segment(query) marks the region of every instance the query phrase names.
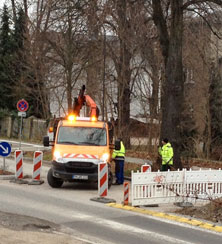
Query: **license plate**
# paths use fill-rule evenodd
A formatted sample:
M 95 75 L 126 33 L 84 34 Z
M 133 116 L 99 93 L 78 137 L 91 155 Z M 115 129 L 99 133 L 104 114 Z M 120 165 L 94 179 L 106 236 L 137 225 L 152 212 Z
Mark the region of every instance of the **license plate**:
M 88 180 L 88 175 L 73 175 L 72 178 L 73 179 L 86 180 Z

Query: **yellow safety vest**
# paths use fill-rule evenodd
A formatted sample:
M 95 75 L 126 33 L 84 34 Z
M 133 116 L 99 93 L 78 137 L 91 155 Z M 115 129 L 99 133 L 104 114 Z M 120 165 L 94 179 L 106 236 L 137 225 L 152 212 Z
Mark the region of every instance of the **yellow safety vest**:
M 114 150 L 112 154 L 112 158 L 115 159 L 120 158 L 121 159 L 125 157 L 125 148 L 121 140 L 120 145 L 121 145 L 120 150 Z
M 173 154 L 173 149 L 170 143 L 168 143 L 166 144 L 161 147 L 159 147 L 159 154 L 161 155 L 162 159 L 162 165 L 167 165 L 165 164 L 172 165 L 173 165 L 173 158 L 174 152 Z

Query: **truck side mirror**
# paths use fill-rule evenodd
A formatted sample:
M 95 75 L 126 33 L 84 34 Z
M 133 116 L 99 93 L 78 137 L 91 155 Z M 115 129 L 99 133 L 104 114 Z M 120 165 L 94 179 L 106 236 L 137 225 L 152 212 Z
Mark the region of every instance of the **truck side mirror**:
M 43 144 L 45 147 L 49 147 L 49 136 L 44 136 L 43 139 Z

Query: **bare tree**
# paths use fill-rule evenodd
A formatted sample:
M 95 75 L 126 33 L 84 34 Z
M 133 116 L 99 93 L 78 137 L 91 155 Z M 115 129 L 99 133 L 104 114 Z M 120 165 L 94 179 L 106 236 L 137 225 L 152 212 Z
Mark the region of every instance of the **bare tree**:
M 128 1 L 124 1 L 118 0 L 116 1 L 112 0 L 107 2 L 107 8 L 108 16 L 106 20 L 106 24 L 110 25 L 111 32 L 118 36 L 118 41 L 115 46 L 110 46 L 108 42 L 109 51 L 114 63 L 117 76 L 118 92 L 117 105 L 118 103 L 118 133 L 123 139 L 127 147 L 131 146 L 130 145 L 129 130 L 130 114 L 130 98 L 132 85 L 131 82 L 131 73 L 132 75 L 131 62 L 132 58 L 135 51 L 135 48 L 133 40 L 134 32 L 132 29 L 132 19 L 130 14 L 130 10 L 132 10 L 132 5 Z
M 83 52 L 83 48 L 87 42 L 86 36 L 84 34 L 86 33 L 85 26 L 85 20 L 82 11 L 84 7 L 84 0 L 82 4 L 75 1 L 57 1 L 54 6 L 50 20 L 50 28 L 46 37 L 47 40 L 51 47 L 51 53 L 48 58 L 57 66 L 57 80 L 61 82 L 59 86 L 65 87 L 68 107 L 68 111 L 71 112 L 73 107 L 74 88 L 77 82 L 79 77 L 83 71 L 83 67 L 85 64 L 85 53 Z

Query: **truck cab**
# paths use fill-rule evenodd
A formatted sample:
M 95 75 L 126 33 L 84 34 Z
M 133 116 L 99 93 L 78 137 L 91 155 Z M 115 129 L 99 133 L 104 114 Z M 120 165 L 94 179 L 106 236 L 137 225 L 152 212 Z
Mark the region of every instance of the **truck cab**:
M 48 173 L 47 179 L 50 186 L 54 188 L 61 187 L 64 181 L 72 182 L 77 181 L 83 181 L 98 182 L 98 164 L 104 161 L 108 163 L 108 168 L 109 174 L 108 185 L 111 186 L 112 182 L 112 174 L 110 166 L 111 156 L 111 148 L 109 142 L 109 129 L 107 123 L 105 122 L 94 120 L 89 117 L 76 117 L 72 115 L 66 120 L 60 120 L 56 128 L 55 139 L 53 142 L 52 151 L 52 166 Z M 49 137 L 44 137 L 44 146 L 49 146 Z
M 50 186 L 56 188 L 61 187 L 64 181 L 85 181 L 98 182 L 98 164 L 102 162 L 108 162 L 108 186 L 110 187 L 112 183 L 112 175 L 110 163 L 111 161 L 111 153 L 112 147 L 110 144 L 110 140 L 109 136 L 110 130 L 107 123 L 102 121 L 98 121 L 99 114 L 99 110 L 95 102 L 89 95 L 85 95 L 85 85 L 83 85 L 79 93 L 78 97 L 74 99 L 73 112 L 64 119 L 54 120 L 54 124 L 51 131 L 53 134 L 53 141 L 51 141 L 53 159 L 52 160 L 52 166 L 48 172 L 47 179 Z M 88 117 L 80 117 L 80 111 L 84 104 L 89 107 Z M 48 135 L 43 141 L 44 146 L 49 146 L 50 144 Z

